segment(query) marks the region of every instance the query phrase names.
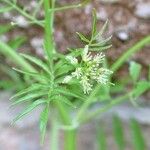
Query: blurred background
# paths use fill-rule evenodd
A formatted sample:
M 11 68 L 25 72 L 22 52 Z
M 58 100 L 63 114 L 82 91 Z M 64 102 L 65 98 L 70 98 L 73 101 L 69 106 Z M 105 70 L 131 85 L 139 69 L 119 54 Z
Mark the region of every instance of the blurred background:
M 146 36 L 150 34 L 150 0 L 93 0 L 83 8 L 72 9 L 56 13 L 55 18 L 55 36 L 56 46 L 61 53 L 66 53 L 68 47 L 77 48 L 75 47 L 83 46 L 75 33 L 80 32 L 90 36 L 91 26 L 91 13 L 93 8 L 96 8 L 98 19 L 98 28 L 100 29 L 106 20 L 109 19 L 108 35 L 113 35 L 112 42 L 112 48 L 106 52 L 110 63 L 111 64 L 129 48 Z M 45 144 L 43 148 L 40 147 L 39 140 L 38 118 L 40 110 L 34 111 L 32 116 L 28 117 L 12 126 L 11 121 L 22 108 L 22 106 L 11 109 L 9 107 L 11 103 L 9 99 L 15 90 L 17 90 L 25 86 L 19 75 L 10 68 L 15 65 L 13 65 L 11 60 L 0 54 L 0 150 L 49 150 L 49 133 L 47 133 Z M 137 131 L 139 128 L 142 135 L 142 142 L 146 144 L 147 150 L 150 149 L 150 108 L 150 92 L 147 92 L 139 99 L 140 107 L 133 107 L 130 102 L 123 104 L 114 108 L 107 113 L 102 118 L 85 125 L 81 128 L 78 137 L 78 150 L 92 150 L 96 149 L 96 134 L 98 130 L 103 128 L 108 147 L 113 150 L 117 150 L 117 144 L 114 139 L 113 128 L 113 120 L 117 118 L 111 116 L 118 113 L 119 119 L 122 123 L 125 136 L 126 146 L 126 150 L 134 150 L 132 143 L 133 137 L 131 131 L 132 125 L 137 125 Z M 29 24 L 27 20 L 16 11 L 11 11 L 0 14 L 0 40 L 9 43 L 10 46 L 20 52 L 36 55 L 42 58 L 43 56 L 43 49 L 42 45 L 43 41 L 43 30 L 39 27 Z M 150 45 L 147 45 L 140 51 L 134 55 L 131 59 L 142 65 L 141 75 L 140 79 L 146 79 L 148 75 L 148 70 L 150 63 Z M 19 7 L 25 7 L 30 12 L 32 12 L 33 8 L 36 8 L 37 4 L 35 0 L 18 0 Z M 128 70 L 129 60 L 114 76 L 114 80 L 121 80 L 125 79 L 129 71 Z M 57 7 L 61 6 L 78 3 L 81 1 L 75 0 L 57 0 Z M 44 15 L 42 10 L 37 17 L 42 19 Z M 134 118 L 139 123 L 133 123 L 129 118 Z M 16 22 L 19 26 L 12 25 L 11 22 Z M 99 122 L 99 127 L 97 127 L 95 122 Z M 63 138 L 63 134 L 61 134 L 59 139 Z M 0 8 L 3 7 L 0 0 Z M 136 149 L 140 150 L 144 149 Z

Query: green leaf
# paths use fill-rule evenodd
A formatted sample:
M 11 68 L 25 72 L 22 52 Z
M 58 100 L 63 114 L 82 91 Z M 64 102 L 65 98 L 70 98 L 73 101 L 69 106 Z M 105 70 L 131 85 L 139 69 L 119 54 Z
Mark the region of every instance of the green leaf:
M 150 82 L 146 81 L 139 81 L 136 86 L 131 95 L 133 98 L 137 98 L 142 95 L 142 94 L 150 89 Z
M 92 25 L 92 38 L 95 37 L 97 31 L 96 28 L 97 18 L 96 14 L 96 10 L 94 9 L 93 8 L 92 17 L 93 18 Z
M 107 20 L 101 29 L 96 35 L 94 38 L 94 40 L 98 40 L 99 41 L 98 39 L 102 39 L 102 36 L 106 30 L 108 25 L 108 20 Z
M 15 98 L 23 95 L 28 93 L 29 92 L 36 92 L 34 91 L 38 90 L 42 88 L 42 86 L 38 84 L 32 84 L 31 86 L 19 92 L 10 98 L 10 100 L 11 100 Z
M 109 36 L 108 38 L 100 40 L 98 43 L 90 44 L 90 47 L 101 47 L 106 46 L 109 41 L 111 40 L 112 36 Z
M 37 100 L 30 105 L 21 113 L 13 120 L 13 124 L 14 123 L 19 120 L 23 118 L 23 117 L 27 115 L 32 111 L 38 106 L 45 103 L 45 100 L 40 100 L 42 99 L 38 100 Z
M 44 109 L 41 113 L 40 118 L 40 126 L 41 138 L 41 142 L 43 145 L 45 136 L 48 120 L 49 116 L 49 107 L 47 104 Z
M 14 70 L 25 75 L 28 75 L 35 78 L 35 79 L 47 81 L 51 81 L 50 80 L 41 74 L 39 73 L 33 72 L 23 71 L 19 69 L 13 68 Z
M 76 108 L 76 106 L 69 100 L 64 96 L 57 96 L 57 100 L 58 100 L 68 105 L 69 106 L 73 107 L 71 108 Z
M 98 150 L 107 150 L 107 145 L 106 136 L 102 127 L 101 125 L 98 129 L 98 130 L 97 134 L 98 132 L 97 138 L 98 146 Z
M 141 71 L 141 67 L 142 68 L 140 64 L 137 63 L 132 61 L 133 62 L 130 62 L 129 72 L 131 77 L 132 77 L 132 78 L 135 83 L 138 79 Z
M 27 40 L 24 36 L 20 36 L 16 38 L 11 40 L 11 41 L 8 42 L 9 46 L 14 49 L 17 49 Z
M 40 92 L 36 93 L 31 93 L 24 96 L 20 98 L 19 98 L 14 102 L 13 102 L 11 106 L 17 105 L 17 104 L 29 101 L 36 99 L 34 98 L 39 98 L 47 94 L 47 92 Z
M 41 61 L 42 60 L 35 58 L 37 57 L 30 56 L 25 54 L 21 54 L 23 57 L 30 61 L 34 63 L 38 66 L 42 68 L 44 70 L 49 74 L 51 75 L 51 73 L 47 65 Z
M 98 47 L 95 47 L 90 50 L 92 51 L 103 51 L 108 49 L 112 47 L 112 45 L 109 45 L 105 46 L 96 48 Z
M 74 67 L 72 65 L 68 65 L 66 64 L 62 66 L 55 71 L 55 76 L 57 77 L 61 75 L 65 74 L 72 70 Z
M 134 150 L 146 150 L 146 146 L 144 138 L 141 131 L 140 127 L 138 123 L 135 119 L 131 119 L 130 124 L 131 131 L 133 144 L 134 148 Z
M 85 42 L 88 43 L 90 42 L 84 35 L 78 32 L 76 32 L 80 39 Z
M 124 150 L 125 148 L 125 141 L 124 136 L 123 129 L 121 121 L 119 117 L 115 115 L 114 117 L 113 115 L 113 128 L 115 140 L 118 146 L 118 149 L 120 150 Z
M 81 99 L 81 100 L 85 100 L 85 97 L 82 97 L 74 93 L 73 93 L 65 88 L 60 88 L 60 87 L 56 89 L 56 91 L 67 96 L 69 96 Z

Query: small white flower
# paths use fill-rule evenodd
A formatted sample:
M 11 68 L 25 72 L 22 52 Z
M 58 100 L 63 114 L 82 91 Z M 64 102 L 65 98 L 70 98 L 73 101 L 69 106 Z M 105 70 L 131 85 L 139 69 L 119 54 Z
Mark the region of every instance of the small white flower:
M 74 78 L 78 79 L 83 89 L 84 94 L 89 94 L 92 89 L 93 86 L 95 82 L 100 83 L 98 84 L 103 84 L 105 85 L 109 83 L 109 78 L 110 76 L 113 72 L 107 69 L 102 67 L 102 62 L 104 61 L 105 55 L 102 53 L 100 53 L 94 56 L 93 57 L 89 51 L 88 53 L 89 48 L 87 44 L 83 50 L 83 54 L 82 52 L 81 57 L 82 58 L 80 63 L 78 63 L 78 61 L 75 57 L 71 56 L 67 56 L 66 59 L 72 64 L 79 64 L 77 65 L 81 67 L 77 67 L 76 65 L 76 68 L 74 72 L 72 72 L 70 76 L 66 76 L 64 80 L 65 83 L 67 83 L 73 78 Z
M 80 68 L 76 68 L 75 72 L 72 73 L 72 76 L 77 78 L 78 80 L 82 75 L 82 69 Z
M 66 60 L 70 62 L 71 64 L 75 65 L 79 62 L 78 61 L 75 57 L 71 56 L 66 56 Z
M 66 76 L 62 82 L 63 83 L 68 83 L 72 78 L 73 77 L 69 75 L 67 76 Z
M 105 57 L 106 56 L 102 53 L 98 53 L 100 54 L 95 55 L 93 59 L 94 62 L 96 62 L 96 64 L 99 64 L 103 62 Z
M 81 84 L 83 88 L 84 94 L 89 94 L 89 93 L 92 89 L 92 84 L 89 83 L 89 79 L 85 76 L 84 75 L 81 79 L 80 84 Z
M 92 59 L 91 53 L 89 52 L 88 54 L 88 47 L 89 49 L 88 45 L 86 45 L 83 51 L 82 56 L 82 60 L 85 62 L 91 61 Z

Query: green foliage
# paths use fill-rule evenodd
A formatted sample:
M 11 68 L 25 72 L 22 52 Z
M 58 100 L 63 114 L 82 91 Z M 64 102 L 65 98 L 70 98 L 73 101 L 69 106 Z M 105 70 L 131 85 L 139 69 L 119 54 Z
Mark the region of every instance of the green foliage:
M 101 126 L 99 127 L 98 128 L 98 132 L 96 133 L 98 133 L 97 137 L 98 149 L 99 150 L 107 150 L 107 142 L 106 138 L 107 140 L 106 134 L 105 134 L 102 126 Z
M 13 69 L 19 73 L 17 74 L 13 72 L 4 72 L 7 74 L 15 81 L 17 80 L 20 85 L 20 77 L 27 78 L 29 82 L 26 84 L 26 79 L 22 90 L 12 97 L 13 101 L 12 105 L 24 103 L 29 104 L 24 111 L 17 116 L 14 120 L 14 122 L 21 119 L 39 106 L 43 108 L 40 117 L 40 123 L 41 139 L 43 144 L 50 112 L 56 112 L 53 114 L 59 128 L 53 127 L 51 128 L 57 130 L 65 125 L 66 135 L 65 150 L 70 150 L 69 148 L 74 146 L 74 130 L 82 123 L 86 122 L 107 111 L 114 106 L 130 98 L 136 99 L 150 89 L 150 84 L 148 80 L 139 81 L 139 78 L 141 69 L 141 65 L 134 62 L 131 62 L 129 70 L 129 74 L 133 81 L 133 85 L 132 90 L 125 94 L 125 90 L 121 90 L 123 95 L 115 98 L 113 94 L 111 85 L 100 84 L 92 83 L 92 91 L 87 95 L 82 92 L 82 87 L 80 85 L 81 81 L 74 79 L 68 84 L 63 84 L 63 79 L 71 73 L 72 77 L 76 69 L 81 67 L 86 68 L 91 67 L 91 63 L 84 63 L 83 58 L 83 53 L 90 60 L 95 58 L 86 51 L 86 47 L 91 52 L 97 52 L 109 49 L 111 46 L 110 41 L 112 36 L 105 37 L 104 35 L 107 30 L 108 20 L 107 20 L 99 31 L 97 29 L 97 21 L 96 10 L 93 10 L 93 14 L 92 29 L 91 36 L 86 36 L 81 33 L 76 33 L 85 44 L 85 48 L 81 48 L 69 49 L 69 54 L 65 55 L 59 53 L 55 46 L 55 43 L 53 35 L 54 29 L 54 17 L 55 11 L 65 10 L 71 8 L 77 8 L 87 4 L 90 0 L 84 0 L 80 3 L 76 5 L 66 6 L 59 8 L 55 8 L 55 0 L 50 0 L 39 1 L 38 7 L 33 10 L 33 14 L 29 14 L 25 9 L 18 6 L 16 0 L 1 0 L 5 7 L 0 10 L 0 14 L 8 11 L 15 10 L 26 18 L 29 24 L 35 24 L 43 28 L 44 32 L 44 49 L 45 55 L 43 60 L 35 57 L 24 54 L 19 55 L 16 50 L 25 42 L 26 38 L 22 37 L 18 37 L 12 40 L 7 43 L 0 41 L 0 52 L 12 62 L 17 67 Z M 115 72 L 127 61 L 129 57 L 150 42 L 150 37 L 147 36 L 128 50 L 116 61 L 112 64 L 111 69 Z M 113 123 L 115 140 L 119 150 L 123 150 L 125 146 L 124 141 L 124 135 L 121 122 L 118 117 L 113 117 Z M 102 128 L 99 134 L 100 147 L 102 150 L 106 150 L 106 139 L 103 130 Z M 88 108 L 96 102 L 103 103 L 103 106 L 91 112 Z M 6 26 L 0 26 L 0 34 L 4 34 L 14 27 L 10 25 Z M 44 10 L 45 16 L 44 20 L 38 20 L 36 17 L 42 7 Z M 79 62 L 75 65 L 67 62 L 67 55 Z M 126 85 L 117 83 L 116 94 L 120 93 L 119 88 L 125 89 Z M 134 132 L 138 138 L 139 132 L 137 135 L 137 127 L 133 121 L 132 125 Z M 56 139 L 52 146 L 56 150 L 58 139 Z M 106 73 L 103 76 L 104 82 L 106 79 Z M 138 146 L 144 148 L 143 143 Z M 102 67 L 107 67 L 105 63 Z M 6 89 L 6 87 L 1 81 L 0 83 L 3 84 Z M 99 53 L 98 58 L 101 58 Z M 74 115 L 72 118 L 72 111 Z M 137 137 L 136 142 L 139 140 Z M 54 141 L 55 135 L 54 137 L 52 141 Z M 52 127 L 53 123 L 51 123 Z
M 146 140 L 145 140 L 141 130 L 141 128 L 138 122 L 134 119 L 130 119 L 128 124 L 127 122 L 126 125 L 127 129 L 129 125 L 130 133 L 129 139 L 125 139 L 126 136 L 125 135 L 126 129 L 125 131 L 125 126 L 122 125 L 122 120 L 116 115 L 115 114 L 112 118 L 113 123 L 112 125 L 112 129 L 114 134 L 110 135 L 111 134 L 107 135 L 107 133 L 103 131 L 103 127 L 104 125 L 106 130 L 107 129 L 105 124 L 104 124 L 100 126 L 98 124 L 97 133 L 98 131 L 98 136 L 96 138 L 97 143 L 98 147 L 98 150 L 105 150 L 113 148 L 107 145 L 107 142 L 108 136 L 112 136 L 114 142 L 117 143 L 117 149 L 120 150 L 125 150 L 128 145 L 132 145 L 133 146 L 132 150 L 147 150 L 146 144 Z M 129 143 L 125 142 L 127 141 L 131 141 Z
M 19 120 L 23 117 L 30 113 L 32 111 L 37 107 L 42 104 L 46 103 L 46 101 L 41 99 L 39 99 L 37 100 L 30 105 L 21 113 L 17 116 L 16 117 L 15 119 L 14 117 L 13 123 Z
M 47 125 L 49 117 L 49 105 L 46 105 L 42 112 L 41 111 L 40 120 L 40 125 L 41 139 L 42 144 L 43 144 L 45 136 Z
M 118 146 L 118 150 L 124 150 L 125 148 L 125 142 L 123 128 L 120 118 L 118 116 L 114 116 L 113 119 L 113 127 L 115 142 L 116 142 Z
M 144 138 L 141 131 L 140 127 L 138 123 L 135 119 L 131 119 L 130 125 L 131 129 L 132 139 L 134 150 L 146 150 L 146 146 Z
M 97 20 L 96 11 L 94 8 L 93 12 L 93 16 L 92 14 L 93 18 L 92 27 L 91 39 L 89 39 L 84 35 L 78 32 L 77 33 L 77 34 L 81 40 L 87 44 L 88 44 L 91 49 L 91 51 L 101 51 L 109 49 L 112 45 L 111 46 L 110 41 L 112 37 L 113 36 L 110 36 L 105 39 L 103 36 L 103 35 L 105 32 L 107 28 L 108 24 L 108 19 L 103 26 L 100 31 L 97 32 Z

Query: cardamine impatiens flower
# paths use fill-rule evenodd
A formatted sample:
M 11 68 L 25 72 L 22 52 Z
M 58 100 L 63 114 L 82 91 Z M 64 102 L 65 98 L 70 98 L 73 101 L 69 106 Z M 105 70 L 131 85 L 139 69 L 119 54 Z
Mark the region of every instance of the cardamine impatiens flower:
M 81 57 L 82 58 L 80 62 L 78 62 L 78 59 L 72 56 L 68 56 L 67 55 L 66 60 L 73 65 L 77 66 L 74 72 L 73 72 L 69 75 L 68 75 L 64 78 L 63 83 L 66 84 L 70 82 L 72 78 L 75 78 L 80 81 L 79 82 L 81 85 L 83 89 L 84 94 L 89 94 L 92 89 L 93 86 L 95 82 L 105 85 L 109 83 L 109 78 L 110 76 L 113 72 L 110 70 L 106 68 L 102 67 L 102 63 L 104 62 L 105 56 L 103 53 L 99 53 L 94 56 L 91 55 L 91 52 L 89 52 L 89 48 L 88 45 L 86 45 L 82 52 Z

